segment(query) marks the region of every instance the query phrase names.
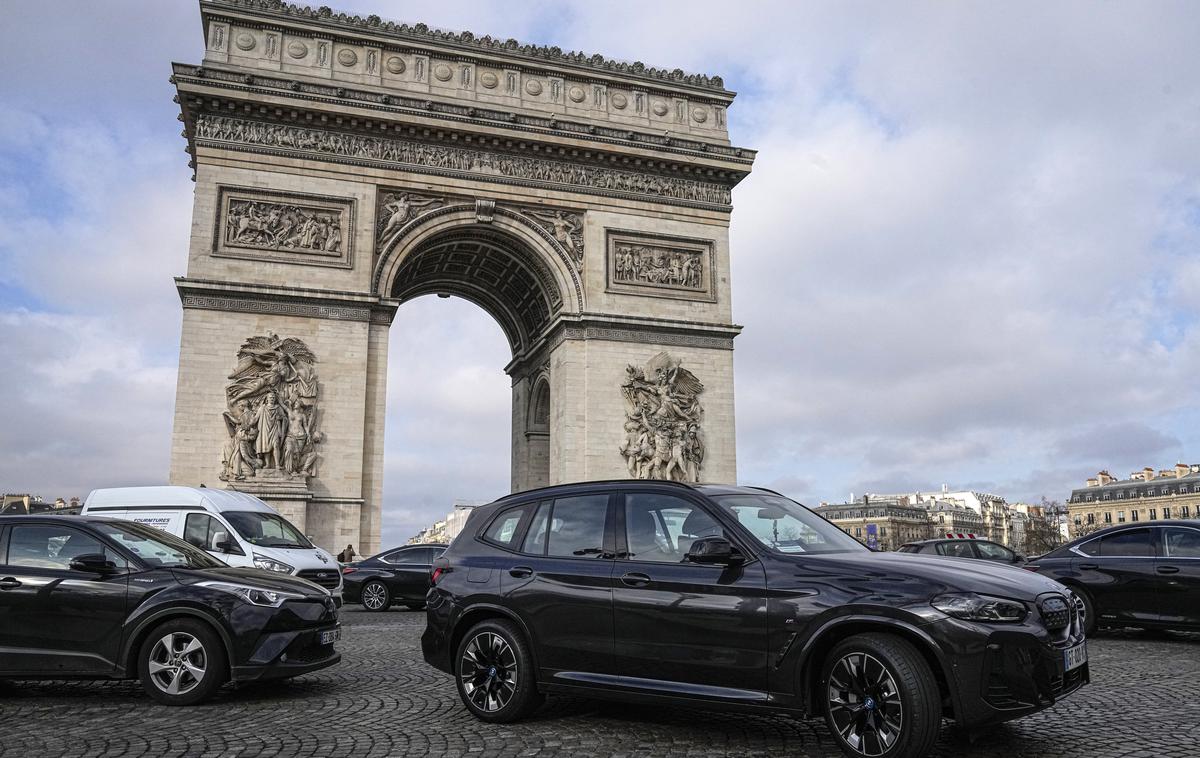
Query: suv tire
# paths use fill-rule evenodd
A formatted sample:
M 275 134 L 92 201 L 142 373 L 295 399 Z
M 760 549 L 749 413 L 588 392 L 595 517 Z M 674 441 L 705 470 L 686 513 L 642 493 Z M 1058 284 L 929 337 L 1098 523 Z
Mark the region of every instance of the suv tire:
M 381 581 L 373 580 L 364 585 L 361 591 L 361 603 L 367 611 L 379 612 L 386 611 L 390 608 L 391 600 L 390 592 L 385 584 Z
M 1085 637 L 1092 637 L 1096 631 L 1098 624 L 1094 601 L 1088 592 L 1078 587 L 1070 587 L 1071 591 L 1075 593 L 1082 601 L 1084 608 L 1084 633 Z
M 854 635 L 838 643 L 828 655 L 820 676 L 819 701 L 827 723 L 844 753 L 853 757 L 902 758 L 925 756 L 933 746 L 941 726 L 941 698 L 937 682 L 926 660 L 914 646 L 901 638 L 881 632 Z
M 143 642 L 138 655 L 138 673 L 143 688 L 150 697 L 162 704 L 176 706 L 191 705 L 210 698 L 227 679 L 228 668 L 225 647 L 217 634 L 206 622 L 190 619 L 174 619 L 165 622 L 152 630 Z
M 476 718 L 489 723 L 509 723 L 525 717 L 541 706 L 544 698 L 537 690 L 533 657 L 524 635 L 514 622 L 501 619 L 491 619 L 476 624 L 463 637 L 457 649 L 454 667 L 457 687 L 463 703 Z

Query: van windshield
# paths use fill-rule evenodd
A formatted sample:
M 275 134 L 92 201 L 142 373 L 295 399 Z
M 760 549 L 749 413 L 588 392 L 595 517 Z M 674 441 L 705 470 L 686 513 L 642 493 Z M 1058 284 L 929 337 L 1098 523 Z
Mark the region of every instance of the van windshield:
M 149 526 L 128 522 L 96 521 L 91 524 L 99 531 L 139 558 L 143 563 L 152 568 L 165 567 L 178 567 L 200 569 L 224 567 L 228 565 L 205 552 L 170 534 Z
M 866 547 L 840 529 L 801 505 L 782 496 L 747 494 L 715 497 L 722 508 L 732 515 L 766 548 L 789 554 L 820 554 L 867 551 Z
M 244 540 L 256 546 L 278 548 L 312 549 L 312 544 L 289 522 L 278 514 L 261 512 L 223 512 L 222 514 Z

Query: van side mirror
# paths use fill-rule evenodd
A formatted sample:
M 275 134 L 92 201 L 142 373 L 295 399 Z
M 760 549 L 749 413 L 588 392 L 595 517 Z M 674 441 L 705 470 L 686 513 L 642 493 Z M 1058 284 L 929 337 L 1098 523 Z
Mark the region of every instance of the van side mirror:
M 212 539 L 213 549 L 219 552 L 226 554 L 244 555 L 244 553 L 238 545 L 232 540 L 226 532 L 222 531 L 218 531 L 213 533 Z
M 742 562 L 742 556 L 735 552 L 730 542 L 722 537 L 709 536 L 694 540 L 686 556 L 687 560 L 695 563 L 704 564 L 728 565 Z
M 115 562 L 111 561 L 104 554 L 98 553 L 96 554 L 88 554 L 77 556 L 70 561 L 69 568 L 76 571 L 95 573 L 104 575 L 114 573 L 118 571 Z

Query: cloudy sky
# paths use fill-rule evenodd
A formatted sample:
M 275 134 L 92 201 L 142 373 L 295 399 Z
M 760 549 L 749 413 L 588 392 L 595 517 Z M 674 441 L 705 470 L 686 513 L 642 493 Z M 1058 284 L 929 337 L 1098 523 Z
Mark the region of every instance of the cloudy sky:
M 760 150 L 754 172 L 735 192 L 732 236 L 735 319 L 746 327 L 736 348 L 739 473 L 742 482 L 773 486 L 806 503 L 843 500 L 853 493 L 973 486 L 1018 499 L 1060 498 L 1102 467 L 1124 477 L 1134 468 L 1200 461 L 1200 45 L 1200 7 L 1187 3 L 1057 3 L 479 2 L 344 0 L 338 8 L 722 75 L 739 96 L 729 116 L 733 141 Z M 171 276 L 183 275 L 193 192 L 168 78 L 170 61 L 200 62 L 203 43 L 195 0 L 7 1 L 0 51 L 0 489 L 69 497 L 105 485 L 164 483 L 167 473 L 181 318 Z M 447 510 L 453 499 L 490 499 L 507 491 L 509 395 L 504 337 L 483 312 L 461 300 L 425 298 L 402 307 L 391 335 L 384 541 L 397 543 Z

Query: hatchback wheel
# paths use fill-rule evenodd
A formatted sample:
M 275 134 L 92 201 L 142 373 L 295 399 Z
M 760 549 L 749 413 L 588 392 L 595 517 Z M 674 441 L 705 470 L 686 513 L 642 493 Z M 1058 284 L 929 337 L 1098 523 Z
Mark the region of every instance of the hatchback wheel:
M 362 590 L 362 605 L 369 611 L 384 611 L 388 609 L 391 603 L 390 593 L 386 585 L 378 581 L 371 581 L 364 586 Z
M 461 699 L 474 716 L 484 721 L 496 723 L 512 722 L 526 716 L 542 704 L 543 698 L 537 691 L 531 654 L 524 636 L 516 625 L 506 620 L 490 620 L 479 623 L 469 630 L 460 643 L 457 656 L 456 679 Z
M 227 665 L 224 647 L 215 632 L 203 622 L 186 619 L 179 619 L 166 622 L 153 630 L 143 643 L 138 658 L 138 669 L 143 689 L 154 699 L 167 705 L 189 705 L 200 702 L 212 696 L 226 679 Z
M 831 651 L 822 670 L 821 689 L 826 720 L 844 752 L 854 757 L 893 758 L 924 756 L 931 748 L 939 732 L 941 721 L 941 700 L 936 680 L 925 658 L 907 641 L 888 634 L 862 634 L 845 639 Z

